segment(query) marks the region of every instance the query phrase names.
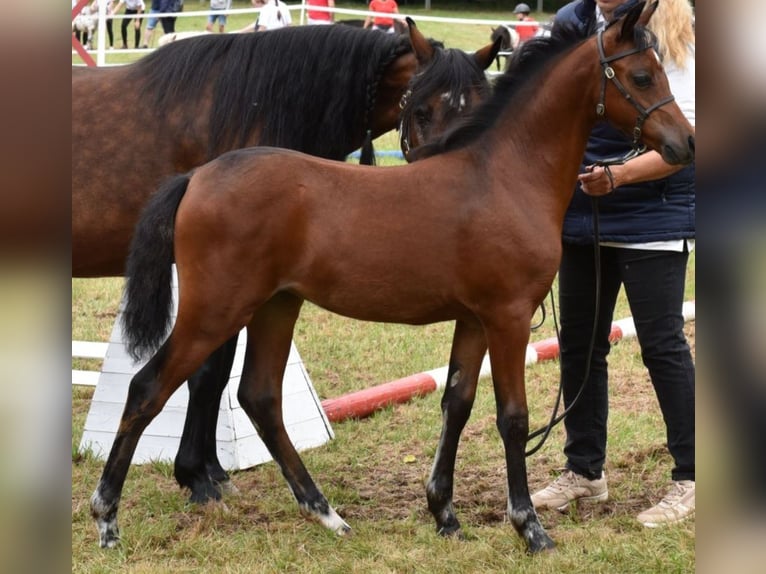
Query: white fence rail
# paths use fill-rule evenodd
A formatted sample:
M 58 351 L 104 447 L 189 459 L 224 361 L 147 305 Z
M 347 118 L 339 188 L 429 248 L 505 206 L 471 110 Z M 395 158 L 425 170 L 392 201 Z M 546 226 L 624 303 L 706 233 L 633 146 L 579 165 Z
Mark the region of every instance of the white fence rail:
M 108 343 L 104 342 L 96 342 L 72 341 L 72 358 L 95 359 L 104 359 L 107 351 Z M 99 371 L 78 370 L 73 368 L 72 373 L 72 385 L 89 386 L 96 387 L 99 376 Z

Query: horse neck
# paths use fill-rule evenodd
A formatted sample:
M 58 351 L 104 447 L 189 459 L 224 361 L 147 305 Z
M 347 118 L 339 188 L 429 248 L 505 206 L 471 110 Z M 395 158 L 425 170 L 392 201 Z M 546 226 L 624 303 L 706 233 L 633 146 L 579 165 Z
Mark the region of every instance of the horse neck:
M 500 174 L 501 181 L 512 182 L 518 185 L 507 186 L 510 201 L 517 203 L 519 190 L 527 187 L 535 196 L 535 202 L 544 201 L 542 195 L 551 203 L 549 211 L 561 222 L 573 194 L 580 165 L 590 132 L 597 119 L 595 111 L 599 92 L 598 81 L 594 81 L 600 74 L 599 60 L 594 43 L 586 42 L 555 61 L 539 75 L 535 85 L 528 84 L 512 101 L 526 103 L 521 107 L 513 104 L 505 106 L 493 128 L 479 144 L 482 150 L 492 150 L 487 158 L 493 173 Z

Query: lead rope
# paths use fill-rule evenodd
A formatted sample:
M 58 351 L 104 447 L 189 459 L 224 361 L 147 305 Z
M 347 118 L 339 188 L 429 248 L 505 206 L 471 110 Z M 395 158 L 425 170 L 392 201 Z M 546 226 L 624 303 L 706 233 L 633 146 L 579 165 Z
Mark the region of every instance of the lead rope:
M 585 388 L 590 375 L 590 370 L 595 342 L 601 296 L 601 276 L 598 209 L 597 197 L 592 196 L 591 200 L 593 212 L 594 254 L 594 267 L 596 284 L 595 291 L 595 310 L 592 331 L 588 349 L 586 367 L 582 382 L 578 391 L 571 403 L 560 415 L 558 413 L 563 395 L 563 380 L 560 380 L 556 401 L 549 421 L 546 425 L 529 434 L 527 438 L 527 442 L 542 434 L 542 437 L 535 446 L 525 452 L 525 456 L 530 456 L 538 451 L 543 446 L 554 427 L 562 421 L 578 402 Z M 552 313 L 559 349 L 561 348 L 561 338 L 555 308 L 553 290 L 550 291 Z

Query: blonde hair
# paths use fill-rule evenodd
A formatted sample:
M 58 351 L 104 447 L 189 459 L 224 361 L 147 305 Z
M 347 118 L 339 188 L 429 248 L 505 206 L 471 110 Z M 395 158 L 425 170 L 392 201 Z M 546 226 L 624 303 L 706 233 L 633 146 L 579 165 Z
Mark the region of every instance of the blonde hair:
M 670 62 L 680 69 L 685 69 L 687 56 L 695 44 L 695 33 L 693 23 L 693 10 L 689 0 L 659 0 L 658 6 L 647 27 L 657 36 L 660 55 L 665 63 Z

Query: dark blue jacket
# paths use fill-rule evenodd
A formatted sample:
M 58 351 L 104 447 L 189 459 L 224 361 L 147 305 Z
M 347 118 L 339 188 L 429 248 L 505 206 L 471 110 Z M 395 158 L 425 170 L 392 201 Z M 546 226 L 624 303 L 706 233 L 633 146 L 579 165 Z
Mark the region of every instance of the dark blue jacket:
M 692 164 L 666 178 L 619 187 L 612 193 L 598 198 L 600 240 L 624 243 L 638 243 L 686 238 L 693 238 L 695 234 L 695 168 Z M 581 173 L 596 160 L 623 155 L 631 149 L 630 138 L 606 122 L 599 122 L 594 128 L 589 139 L 581 168 Z M 581 190 L 578 184 L 565 217 L 563 233 L 563 240 L 568 243 L 593 244 L 592 199 Z M 574 25 L 586 37 L 596 32 L 595 0 L 577 0 L 562 7 L 557 13 L 554 26 L 563 24 Z M 616 17 L 637 0 L 629 0 L 615 11 Z

